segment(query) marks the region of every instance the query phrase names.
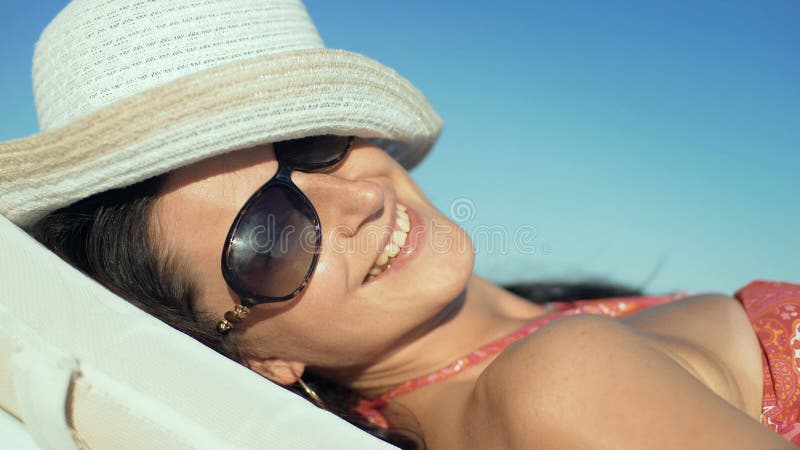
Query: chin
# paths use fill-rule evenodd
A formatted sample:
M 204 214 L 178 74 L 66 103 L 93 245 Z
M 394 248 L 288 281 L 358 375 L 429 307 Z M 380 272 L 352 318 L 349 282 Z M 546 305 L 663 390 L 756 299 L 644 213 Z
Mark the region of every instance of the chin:
M 463 228 L 445 220 L 446 225 L 451 228 L 451 232 L 435 237 L 440 242 L 432 242 L 427 246 L 431 259 L 419 268 L 424 272 L 420 277 L 419 289 L 427 291 L 427 294 L 440 300 L 446 305 L 463 293 L 472 275 L 474 266 L 475 256 L 472 240 Z

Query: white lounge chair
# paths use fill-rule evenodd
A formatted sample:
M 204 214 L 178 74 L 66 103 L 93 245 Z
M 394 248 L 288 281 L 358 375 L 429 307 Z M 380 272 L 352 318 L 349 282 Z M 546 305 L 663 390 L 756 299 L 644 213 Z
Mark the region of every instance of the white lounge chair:
M 173 449 L 194 448 L 223 449 L 253 448 L 264 449 L 395 449 L 339 418 L 278 387 L 135 308 L 61 260 L 5 218 L 0 216 L 0 431 L 2 448 L 76 449 Z

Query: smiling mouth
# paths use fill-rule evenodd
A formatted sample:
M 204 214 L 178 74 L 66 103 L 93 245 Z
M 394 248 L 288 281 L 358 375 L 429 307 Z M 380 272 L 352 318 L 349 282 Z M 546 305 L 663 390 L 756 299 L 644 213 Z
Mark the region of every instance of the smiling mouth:
M 386 245 L 366 277 L 365 282 L 370 281 L 388 269 L 394 261 L 396 257 L 406 243 L 410 229 L 410 219 L 405 207 L 397 202 L 396 207 L 397 208 L 394 228 L 390 240 Z

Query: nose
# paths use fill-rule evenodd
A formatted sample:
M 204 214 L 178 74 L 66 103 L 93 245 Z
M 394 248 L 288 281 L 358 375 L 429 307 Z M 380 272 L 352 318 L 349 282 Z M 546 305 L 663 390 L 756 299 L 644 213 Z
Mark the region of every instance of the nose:
M 366 179 L 348 179 L 334 174 L 320 173 L 307 173 L 295 171 L 292 175 L 292 180 L 303 192 L 309 199 L 317 211 L 324 233 L 335 228 L 338 233 L 348 236 L 354 236 L 361 226 L 380 216 L 385 202 L 385 192 L 383 186 L 374 180 Z

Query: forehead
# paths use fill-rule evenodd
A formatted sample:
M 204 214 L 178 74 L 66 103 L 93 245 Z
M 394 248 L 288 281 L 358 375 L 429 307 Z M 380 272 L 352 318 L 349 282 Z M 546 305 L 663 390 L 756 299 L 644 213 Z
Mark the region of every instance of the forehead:
M 254 174 L 267 175 L 265 171 L 277 165 L 271 143 L 236 151 L 205 159 L 189 165 L 174 170 L 167 175 L 161 193 L 166 197 L 175 194 L 202 196 L 213 194 L 208 190 L 221 183 L 232 180 L 240 180 Z M 234 183 L 234 188 L 240 183 Z
M 154 205 L 153 224 L 169 246 L 185 254 L 203 250 L 198 241 L 205 239 L 214 240 L 217 236 L 221 241 L 239 210 L 249 196 L 275 173 L 277 165 L 271 145 L 264 145 L 217 156 L 175 170 L 167 175 L 163 186 Z M 197 238 L 187 242 L 188 237 Z

